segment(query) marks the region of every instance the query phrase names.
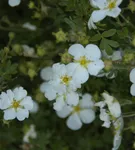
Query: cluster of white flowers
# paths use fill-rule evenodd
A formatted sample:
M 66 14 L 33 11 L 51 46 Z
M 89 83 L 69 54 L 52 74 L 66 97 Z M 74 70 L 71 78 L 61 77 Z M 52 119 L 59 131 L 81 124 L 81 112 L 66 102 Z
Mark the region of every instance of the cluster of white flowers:
M 90 0 L 91 6 L 95 7 L 93 8 L 97 8 L 100 10 L 97 10 L 93 11 L 90 18 L 88 22 L 88 25 L 89 29 L 97 29 L 96 25 L 94 24 L 102 20 L 107 16 L 115 18 L 120 14 L 121 10 L 119 7 L 120 3 L 121 5 L 122 0 Z
M 29 111 L 32 110 L 33 106 L 33 101 L 31 97 L 29 96 L 27 96 L 27 91 L 22 87 L 18 87 L 16 88 L 12 91 L 13 90 L 7 90 L 6 92 L 2 92 L 0 96 L 0 109 L 4 111 L 4 120 L 11 120 L 16 118 L 20 121 L 23 121 L 24 119 L 29 117 Z
M 114 139 L 113 146 L 112 150 L 117 150 L 119 147 L 121 143 L 121 138 L 122 140 L 121 133 L 123 128 L 123 124 L 124 125 L 122 116 L 121 109 L 119 102 L 112 96 L 111 97 L 108 93 L 104 92 L 102 95 L 104 99 L 104 101 L 100 101 L 94 105 L 100 107 L 100 119 L 105 122 L 101 125 L 107 128 L 109 128 L 111 126 L 111 122 L 113 124 L 114 128 Z M 106 105 L 107 107 L 107 108 L 105 107 Z
M 88 79 L 89 78 L 89 74 L 92 75 L 97 76 L 100 71 L 104 68 L 104 63 L 101 59 L 101 52 L 99 48 L 96 45 L 92 44 L 87 45 L 85 48 L 80 44 L 74 44 L 69 48 L 68 53 L 72 55 L 74 60 L 68 64 L 67 65 L 58 63 L 54 64 L 51 69 L 51 67 L 49 67 L 42 69 L 41 74 L 41 78 L 46 81 L 40 86 L 41 91 L 44 93 L 46 98 L 51 101 L 51 100 L 55 100 L 54 107 L 55 110 L 58 111 L 62 110 L 66 105 L 73 106 L 77 106 L 79 102 L 79 96 L 77 92 L 76 92 L 78 88 L 81 88 L 81 84 L 85 83 Z
M 133 83 L 130 89 L 130 91 L 131 95 L 135 96 L 135 68 L 131 70 L 130 75 L 130 81 Z

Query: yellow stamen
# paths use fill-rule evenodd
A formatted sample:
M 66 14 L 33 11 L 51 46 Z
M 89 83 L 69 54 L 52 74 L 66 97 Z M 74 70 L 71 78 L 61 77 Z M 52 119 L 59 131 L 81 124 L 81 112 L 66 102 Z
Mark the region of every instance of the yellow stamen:
M 19 106 L 20 108 L 20 102 L 19 101 L 15 101 L 15 99 L 12 103 L 12 108 L 17 109 Z
M 70 76 L 64 75 L 66 76 L 62 76 L 61 79 L 62 83 L 66 84 L 67 86 L 72 78 Z
M 116 6 L 116 2 L 111 2 L 110 4 L 109 2 L 108 8 L 111 9 L 115 8 Z
M 87 67 L 87 66 L 90 62 L 90 60 L 86 60 L 88 59 L 84 56 L 80 57 L 80 59 L 76 62 L 79 62 L 81 66 L 86 67 Z
M 81 110 L 80 106 L 76 105 L 78 106 L 75 106 L 73 112 L 79 112 Z

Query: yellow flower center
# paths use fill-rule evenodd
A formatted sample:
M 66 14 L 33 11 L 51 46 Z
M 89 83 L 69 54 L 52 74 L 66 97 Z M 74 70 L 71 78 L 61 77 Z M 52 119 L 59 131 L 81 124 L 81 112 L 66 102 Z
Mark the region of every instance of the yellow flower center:
M 67 86 L 72 78 L 66 75 L 61 77 L 62 83 L 66 84 Z
M 90 62 L 90 60 L 86 60 L 88 59 L 84 56 L 80 57 L 80 59 L 76 62 L 79 62 L 81 66 L 86 67 L 87 67 L 87 66 Z
M 78 106 L 75 106 L 73 112 L 79 112 L 81 110 L 80 106 L 76 105 Z
M 115 8 L 116 6 L 116 2 L 111 2 L 110 4 L 109 2 L 108 8 L 111 9 Z
M 12 104 L 12 108 L 17 109 L 19 106 L 20 108 L 20 101 L 13 100 Z

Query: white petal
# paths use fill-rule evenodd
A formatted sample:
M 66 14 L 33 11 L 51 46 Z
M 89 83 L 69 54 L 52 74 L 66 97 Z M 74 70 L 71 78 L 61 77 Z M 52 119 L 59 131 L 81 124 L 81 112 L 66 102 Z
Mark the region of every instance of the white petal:
M 121 4 L 122 0 L 117 0 L 116 2 L 116 6 L 119 6 Z
M 113 102 L 112 104 L 108 106 L 110 112 L 112 116 L 115 116 L 113 117 L 117 118 L 121 116 L 121 108 L 119 103 L 117 102 Z
M 77 130 L 81 128 L 82 127 L 82 123 L 77 113 L 74 113 L 70 116 L 69 117 L 67 120 L 67 122 L 66 122 L 68 127 L 73 130 Z
M 105 10 L 95 10 L 97 11 L 93 11 L 93 13 L 91 15 L 92 20 L 95 24 L 96 23 L 104 19 L 107 15 L 107 11 Z
M 79 101 L 79 97 L 78 93 L 74 92 L 69 92 L 67 95 L 67 96 L 66 100 L 67 104 L 75 106 L 78 105 Z
M 135 68 L 131 70 L 130 75 L 130 81 L 133 83 L 135 83 Z
M 85 56 L 89 59 L 93 61 L 98 60 L 100 57 L 101 59 L 101 51 L 100 50 L 96 45 L 92 44 L 88 44 L 85 49 Z
M 88 27 L 90 30 L 93 29 L 97 29 L 97 27 L 94 23 L 92 19 L 92 17 L 90 17 L 88 23 Z
M 27 109 L 23 109 L 19 108 L 17 110 L 17 118 L 19 121 L 23 121 L 24 119 L 29 117 L 29 111 Z
M 82 100 L 80 100 L 80 107 L 83 108 L 93 108 L 94 106 L 94 102 L 92 100 L 92 96 L 89 94 L 84 94 L 82 98 Z
M 82 56 L 84 56 L 84 47 L 80 44 L 75 44 L 69 47 L 71 48 L 68 49 L 68 53 L 72 55 L 72 57 L 73 55 L 75 59 L 77 59 Z
M 119 13 L 120 15 L 121 9 L 118 7 L 117 7 L 113 9 L 108 11 L 107 13 L 107 17 L 108 16 L 115 18 L 118 17 Z
M 122 52 L 120 51 L 115 51 L 114 53 L 113 51 L 112 60 L 115 61 L 123 59 L 122 58 Z
M 101 0 L 103 1 L 99 0 L 90 0 L 90 2 L 93 7 L 97 7 L 101 9 L 105 9 L 103 8 L 107 7 L 107 3 L 108 5 L 107 0 Z
M 34 31 L 38 28 L 36 26 L 31 24 L 32 23 L 27 22 L 25 23 L 24 23 L 22 27 L 28 29 L 32 31 Z
M 100 71 L 104 68 L 104 62 L 101 60 L 97 60 L 99 61 L 91 62 L 88 66 L 88 70 L 90 74 L 90 75 L 97 76 Z
M 37 102 L 35 101 L 33 101 L 33 107 L 30 111 L 30 113 L 37 113 L 39 109 L 39 106 Z
M 102 125 L 103 127 L 110 128 L 111 121 L 110 123 L 110 121 L 108 122 L 104 122 Z
M 83 109 L 85 110 L 81 110 L 79 114 L 81 119 L 83 123 L 88 124 L 94 121 L 95 117 L 95 112 L 91 109 Z
M 130 92 L 132 96 L 135 96 L 135 84 L 132 84 L 131 89 L 130 87 Z
M 119 147 L 121 143 L 122 137 L 121 136 L 116 134 L 114 137 L 113 143 L 113 147 L 112 150 L 118 150 Z
M 40 88 L 41 92 L 45 93 L 45 97 L 49 100 L 54 100 L 56 97 L 56 91 L 54 90 L 52 85 L 47 82 L 45 82 L 41 84 Z
M 57 111 L 58 111 L 62 110 L 65 105 L 64 97 L 63 96 L 59 96 L 56 100 L 57 101 L 53 104 L 53 108 Z
M 21 0 L 9 0 L 8 3 L 11 7 L 12 7 L 16 6 L 20 4 Z
M 56 111 L 57 115 L 61 118 L 65 118 L 72 112 L 73 108 L 69 106 L 65 105 L 61 111 Z
M 14 95 L 14 99 L 18 101 L 19 101 L 26 97 L 27 95 L 27 91 L 22 87 L 18 87 L 13 90 Z
M 114 97 L 110 95 L 106 92 L 105 91 L 102 95 L 104 99 L 106 104 L 109 105 L 111 105 L 113 103 Z
M 5 92 L 2 92 L 0 96 L 0 109 L 3 109 L 1 110 L 6 109 L 11 106 L 12 100 L 12 98 L 11 100 Z
M 31 97 L 29 96 L 25 97 L 20 103 L 21 106 L 24 106 L 25 109 L 31 110 L 33 107 L 33 101 Z
M 12 102 L 14 98 L 14 94 L 11 90 L 7 90 L 7 94 L 9 98 L 10 101 Z
M 73 77 L 73 80 L 77 83 L 83 84 L 84 83 L 88 80 L 89 76 L 89 74 L 86 68 L 85 68 L 78 64 L 78 66 L 75 70 Z
M 11 108 L 9 109 L 4 110 L 4 120 L 11 120 L 16 118 L 16 114 L 15 109 Z
M 101 102 L 95 103 L 95 106 L 102 108 L 107 104 L 103 101 L 99 101 Z
M 43 68 L 40 73 L 41 78 L 44 80 L 48 81 L 52 79 L 53 77 L 53 72 L 51 67 L 45 67 L 47 68 Z

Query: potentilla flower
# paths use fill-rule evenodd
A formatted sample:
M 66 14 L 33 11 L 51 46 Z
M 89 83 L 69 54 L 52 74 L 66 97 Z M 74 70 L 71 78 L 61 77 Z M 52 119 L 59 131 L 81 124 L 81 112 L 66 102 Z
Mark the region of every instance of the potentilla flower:
M 78 105 L 74 107 L 70 106 L 67 106 L 67 105 L 60 111 L 55 112 L 57 113 L 57 114 L 60 118 L 64 118 L 68 117 L 67 121 L 66 123 L 69 128 L 73 130 L 77 130 L 81 128 L 83 123 L 85 124 L 89 124 L 94 121 L 95 118 L 94 103 L 92 100 L 92 96 L 89 94 L 85 94 L 82 96 L 81 97 Z
M 93 13 L 92 13 L 90 18 L 88 22 L 88 25 L 89 29 L 93 29 L 91 28 L 95 29 L 97 28 L 95 24 L 93 23 L 96 23 L 102 20 L 107 16 L 115 18 L 120 14 L 121 10 L 119 7 L 120 3 L 121 5 L 122 0 L 90 0 L 91 5 L 94 7 L 100 9 L 98 10 L 93 11 Z
M 35 125 L 32 124 L 32 126 L 31 124 L 28 130 L 25 134 L 23 138 L 23 142 L 29 143 L 30 141 L 30 139 L 36 139 L 37 138 L 37 134 L 35 129 Z
M 36 26 L 31 24 L 32 23 L 27 22 L 25 23 L 24 23 L 22 27 L 28 29 L 32 31 L 36 31 L 37 27 Z
M 23 121 L 24 119 L 29 117 L 29 112 L 33 107 L 33 101 L 31 97 L 29 96 L 27 96 L 27 91 L 22 87 L 18 87 L 16 88 L 12 91 L 13 90 L 7 90 L 6 92 L 2 92 L 0 96 L 0 109 L 3 110 L 4 110 L 4 119 L 7 120 L 11 120 L 16 118 L 20 121 Z
M 17 6 L 21 3 L 21 0 L 8 0 L 8 4 L 12 7 Z
M 100 71 L 104 68 L 104 62 L 100 59 L 101 57 L 101 52 L 99 48 L 96 45 L 92 44 L 87 45 L 85 48 L 80 44 L 75 44 L 71 46 L 68 51 L 73 57 L 74 55 L 74 62 L 69 64 L 71 65 L 74 71 L 73 79 L 77 82 L 81 83 L 85 83 L 88 79 L 89 78 L 89 74 L 92 75 L 97 76 Z
M 130 75 L 130 81 L 133 83 L 130 89 L 130 92 L 132 96 L 135 96 L 135 68 L 131 70 Z

